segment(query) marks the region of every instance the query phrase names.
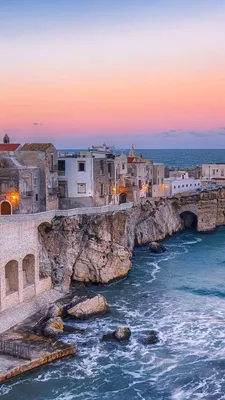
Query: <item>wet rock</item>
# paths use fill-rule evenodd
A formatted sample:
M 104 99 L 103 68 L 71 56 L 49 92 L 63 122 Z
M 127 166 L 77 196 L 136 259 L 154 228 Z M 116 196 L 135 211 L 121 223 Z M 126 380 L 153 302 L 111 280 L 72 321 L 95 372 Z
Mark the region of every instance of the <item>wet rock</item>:
M 146 332 L 146 335 L 144 339 L 143 338 L 143 343 L 147 345 L 150 345 L 158 343 L 159 341 L 158 333 L 154 330 L 150 330 Z
M 101 314 L 106 313 L 109 309 L 108 303 L 107 302 L 104 296 L 100 295 L 96 296 L 85 300 L 80 302 L 71 308 L 67 310 L 67 313 L 73 317 L 77 318 L 78 319 L 86 319 L 92 316 Z
M 78 334 L 82 333 L 81 334 L 85 333 L 85 329 L 77 328 L 70 325 L 64 324 L 63 329 L 63 333 L 68 334 Z
M 131 336 L 131 331 L 129 327 L 119 327 L 115 332 L 115 336 L 117 340 L 121 341 L 125 340 L 129 340 Z
M 56 317 L 54 318 L 50 318 L 46 323 L 43 329 L 43 335 L 47 337 L 56 337 L 62 334 L 63 332 L 63 322 L 61 317 Z
M 118 327 L 114 332 L 108 333 L 103 335 L 102 340 L 105 341 L 111 341 L 116 340 L 120 342 L 121 341 L 127 341 L 130 339 L 131 335 L 131 331 L 129 327 Z
M 167 251 L 166 247 L 160 243 L 155 242 L 151 242 L 149 245 L 149 248 L 152 253 L 159 254 Z

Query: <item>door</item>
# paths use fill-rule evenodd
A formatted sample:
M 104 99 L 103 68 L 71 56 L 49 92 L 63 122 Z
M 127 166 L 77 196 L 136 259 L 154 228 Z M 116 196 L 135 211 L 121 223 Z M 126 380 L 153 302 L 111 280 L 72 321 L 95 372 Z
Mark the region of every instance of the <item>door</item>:
M 2 201 L 1 205 L 0 206 L 0 214 L 3 215 L 11 215 L 11 204 L 7 201 Z

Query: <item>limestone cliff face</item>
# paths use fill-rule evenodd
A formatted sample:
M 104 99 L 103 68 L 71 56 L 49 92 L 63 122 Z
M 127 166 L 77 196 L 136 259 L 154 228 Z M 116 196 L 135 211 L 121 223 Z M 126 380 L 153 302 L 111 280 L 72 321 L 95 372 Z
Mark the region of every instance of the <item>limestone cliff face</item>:
M 68 288 L 72 279 L 85 282 L 89 281 L 101 283 L 106 283 L 114 279 L 126 276 L 131 267 L 131 261 L 132 251 L 135 244 L 142 245 L 154 241 L 162 240 L 167 236 L 182 229 L 184 225 L 183 218 L 184 213 L 190 212 L 196 215 L 197 228 L 200 232 L 214 229 L 218 225 L 225 225 L 225 191 L 177 196 L 170 198 L 144 200 L 141 204 L 134 206 L 130 210 L 93 215 L 79 215 L 71 217 L 62 217 L 54 219 L 51 225 L 42 225 L 39 230 L 40 252 L 40 268 L 43 274 L 51 276 L 55 286 L 63 288 Z

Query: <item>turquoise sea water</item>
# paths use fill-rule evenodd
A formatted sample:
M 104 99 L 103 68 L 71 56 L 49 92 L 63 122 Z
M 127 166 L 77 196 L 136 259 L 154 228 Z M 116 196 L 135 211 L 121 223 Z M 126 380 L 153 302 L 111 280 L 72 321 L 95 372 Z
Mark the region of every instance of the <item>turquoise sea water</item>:
M 185 231 L 163 241 L 169 251 L 161 255 L 152 256 L 146 247 L 136 249 L 133 261 L 133 268 L 128 278 L 104 287 L 92 286 L 93 291 L 104 293 L 110 305 L 111 312 L 105 316 L 77 324 L 73 319 L 67 321 L 72 325 L 87 328 L 86 334 L 68 336 L 63 339 L 76 344 L 78 351 L 76 356 L 55 362 L 23 376 L 1 386 L 0 391 L 2 400 L 71 400 L 75 399 L 82 400 L 193 400 L 197 399 L 212 400 L 225 399 L 225 228 L 223 227 L 210 234 L 201 234 L 191 231 Z M 105 343 L 100 340 L 103 333 L 113 330 L 120 325 L 131 326 L 132 336 L 129 344 Z M 155 329 L 159 332 L 160 344 L 148 346 L 141 343 L 141 332 L 146 329 Z

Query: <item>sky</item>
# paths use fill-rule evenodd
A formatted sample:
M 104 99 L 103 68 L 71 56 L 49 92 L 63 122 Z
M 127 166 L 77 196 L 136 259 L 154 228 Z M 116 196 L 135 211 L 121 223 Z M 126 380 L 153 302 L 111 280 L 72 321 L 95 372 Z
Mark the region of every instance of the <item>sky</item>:
M 0 136 L 7 132 L 13 142 L 51 141 L 59 148 L 84 148 L 104 141 L 119 148 L 129 148 L 132 143 L 138 148 L 225 148 L 225 0 L 0 0 Z

